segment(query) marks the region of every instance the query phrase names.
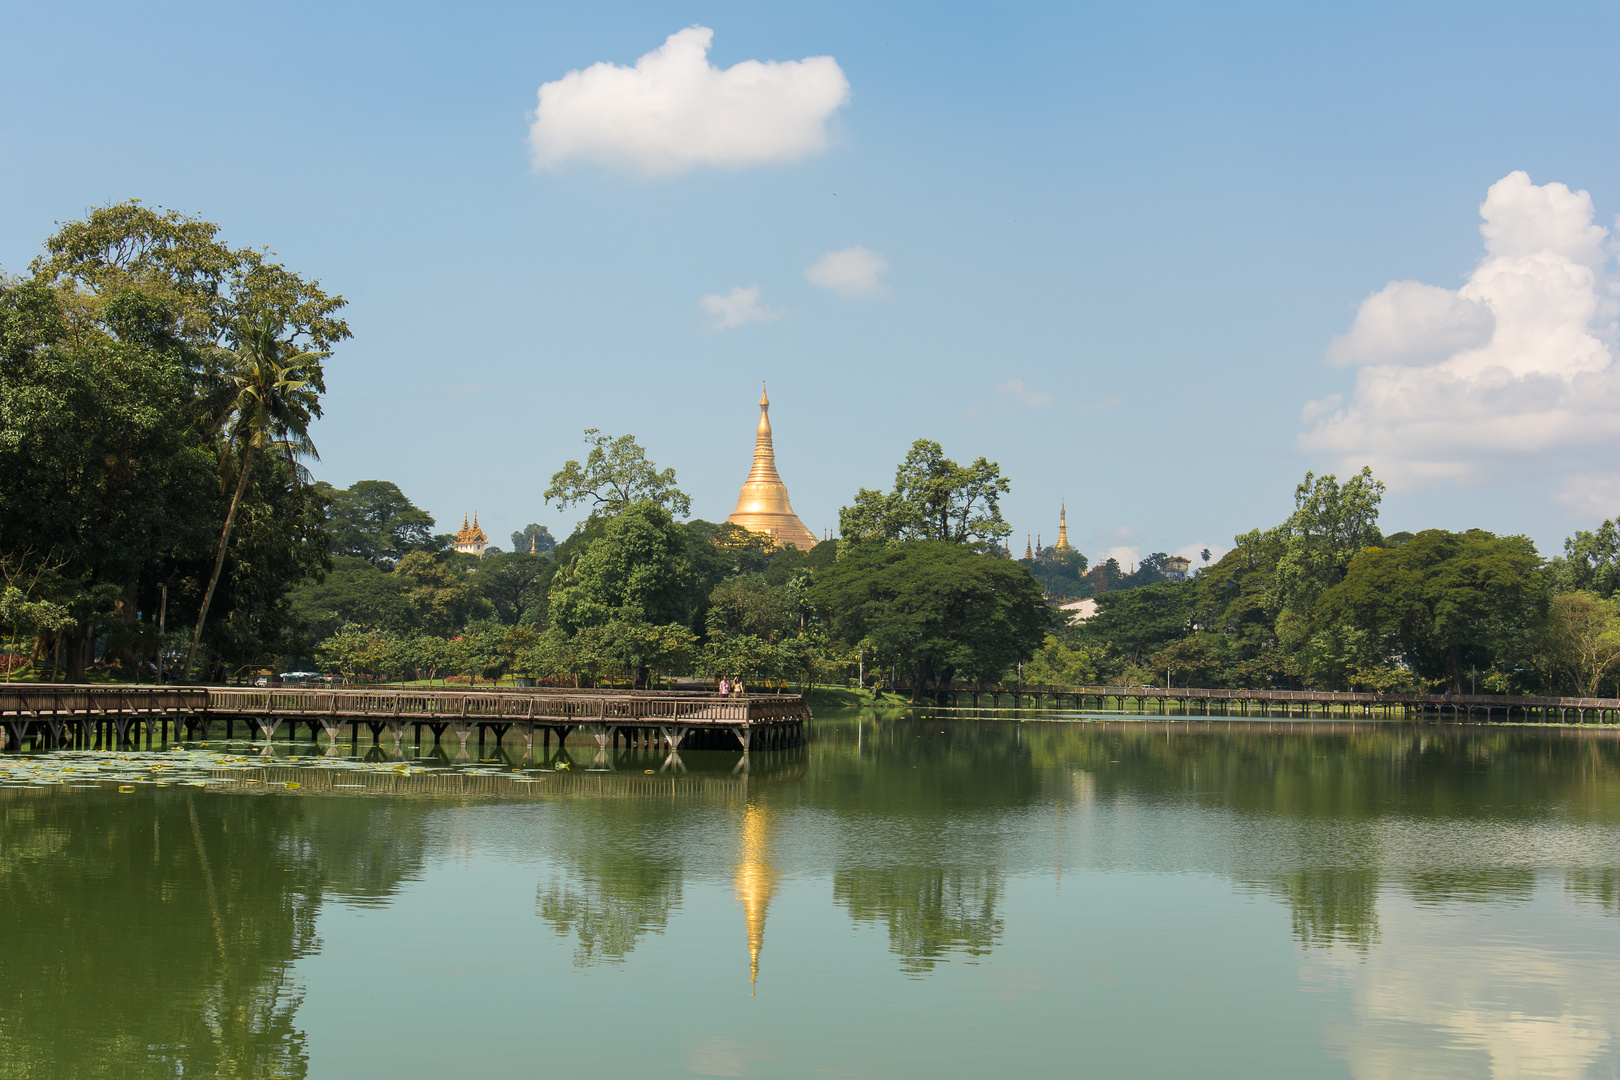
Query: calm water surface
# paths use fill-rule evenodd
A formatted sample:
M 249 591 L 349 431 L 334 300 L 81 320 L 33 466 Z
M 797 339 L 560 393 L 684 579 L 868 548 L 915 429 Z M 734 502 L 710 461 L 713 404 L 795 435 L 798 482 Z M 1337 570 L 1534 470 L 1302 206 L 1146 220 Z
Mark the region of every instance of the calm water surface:
M 302 759 L 267 768 L 214 751 L 105 758 L 52 755 L 0 761 L 0 1075 L 7 1077 L 990 1077 L 1616 1077 L 1620 1060 L 1620 741 L 1562 729 L 1437 727 L 1040 723 L 823 713 L 806 751 L 770 755 L 690 754 L 661 773 L 662 754 L 619 752 L 605 775 L 580 751 L 566 773 L 520 759 L 513 765 Z

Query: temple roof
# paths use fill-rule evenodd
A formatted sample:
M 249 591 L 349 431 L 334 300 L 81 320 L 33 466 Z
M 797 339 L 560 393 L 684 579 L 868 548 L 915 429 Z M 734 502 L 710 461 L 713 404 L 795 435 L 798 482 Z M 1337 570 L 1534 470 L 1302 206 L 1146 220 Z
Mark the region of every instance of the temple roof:
M 454 542 L 458 544 L 471 543 L 487 543 L 487 537 L 478 525 L 476 511 L 472 517 L 470 525 L 465 514 L 462 526 L 455 535 Z

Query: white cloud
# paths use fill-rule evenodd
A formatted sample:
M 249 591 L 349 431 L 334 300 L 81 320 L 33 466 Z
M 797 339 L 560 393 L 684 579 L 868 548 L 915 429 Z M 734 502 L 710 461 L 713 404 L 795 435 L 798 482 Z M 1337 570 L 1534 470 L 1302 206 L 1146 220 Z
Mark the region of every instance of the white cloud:
M 708 294 L 701 297 L 699 303 L 701 308 L 716 319 L 716 327 L 722 329 L 734 327 L 757 321 L 767 321 L 780 317 L 782 312 L 765 307 L 759 303 L 760 290 L 758 286 L 743 287 L 737 286 L 725 294 Z
M 813 284 L 849 299 L 856 299 L 886 296 L 891 291 L 879 278 L 891 268 L 888 261 L 881 255 L 858 245 L 853 247 L 825 253 L 804 271 L 806 279 Z
M 1606 230 L 1594 224 L 1591 196 L 1556 182 L 1537 187 L 1524 172 L 1515 172 L 1491 186 L 1481 209 L 1485 254 L 1465 284 L 1455 291 L 1409 281 L 1393 282 L 1364 302 L 1350 330 L 1329 345 L 1329 360 L 1358 366 L 1355 390 L 1347 402 L 1328 397 L 1304 406 L 1301 448 L 1332 457 L 1343 470 L 1367 464 L 1394 486 L 1412 487 L 1437 479 L 1477 482 L 1510 475 L 1555 475 L 1571 457 L 1609 457 L 1620 447 L 1620 369 L 1612 351 L 1619 308 L 1607 269 Z
M 1051 403 L 1055 400 L 1052 394 L 1033 388 L 1020 379 L 1012 379 L 997 385 L 996 390 L 1001 403 L 1032 408 L 1040 408 Z
M 584 160 L 652 175 L 678 173 L 697 166 L 743 167 L 793 161 L 823 151 L 829 143 L 828 123 L 849 98 L 849 81 L 830 55 L 783 62 L 746 60 L 725 69 L 714 67 L 706 58 L 714 35 L 710 28 L 693 26 L 671 35 L 662 46 L 641 57 L 632 68 L 601 61 L 541 86 L 529 136 L 535 168 L 549 168 L 570 160 Z

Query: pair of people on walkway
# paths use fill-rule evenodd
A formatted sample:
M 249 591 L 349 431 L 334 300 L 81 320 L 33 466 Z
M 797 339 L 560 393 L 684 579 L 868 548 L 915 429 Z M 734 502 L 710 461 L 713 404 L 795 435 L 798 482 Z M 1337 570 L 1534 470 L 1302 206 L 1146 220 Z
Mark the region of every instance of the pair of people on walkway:
M 734 681 L 722 677 L 719 683 L 718 691 L 721 696 L 736 695 L 740 696 L 745 694 L 745 689 L 742 680 L 738 679 Z

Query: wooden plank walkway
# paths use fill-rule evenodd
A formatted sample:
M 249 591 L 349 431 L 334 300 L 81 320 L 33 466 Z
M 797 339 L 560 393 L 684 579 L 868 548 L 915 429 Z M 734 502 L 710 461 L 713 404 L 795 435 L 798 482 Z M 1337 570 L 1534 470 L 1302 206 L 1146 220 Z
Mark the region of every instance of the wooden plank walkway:
M 939 705 L 982 707 L 986 703 L 1000 709 L 1005 699 L 1014 708 L 1040 708 L 1045 700 L 1062 709 L 1068 701 L 1076 711 L 1122 712 L 1166 716 L 1170 715 L 1272 718 L 1321 714 L 1353 717 L 1445 718 L 1459 721 L 1592 722 L 1603 724 L 1620 722 L 1620 699 L 1546 696 L 1454 695 L 1156 687 L 951 684 L 930 688 L 917 698 Z M 912 686 L 895 686 L 893 692 L 912 696 Z
M 721 696 L 713 693 L 650 691 L 582 692 L 544 688 L 474 691 L 468 690 L 86 686 L 59 684 L 0 684 L 0 723 L 8 749 L 89 743 L 127 746 L 144 736 L 149 746 L 154 738 L 207 739 L 214 724 L 223 724 L 227 740 L 234 737 L 237 722 L 270 742 L 285 724 L 290 738 L 305 724 L 313 739 L 321 729 L 335 742 L 346 726 L 356 742 L 361 725 L 369 729 L 375 742 L 386 729 L 399 744 L 411 730 L 419 744 L 424 727 L 437 743 L 447 730 L 458 738 L 463 750 L 472 735 L 501 737 L 514 728 L 531 748 L 538 733 L 547 747 L 554 736 L 560 748 L 573 731 L 583 730 L 599 748 L 626 747 L 769 749 L 802 744 L 810 711 L 798 695 Z

